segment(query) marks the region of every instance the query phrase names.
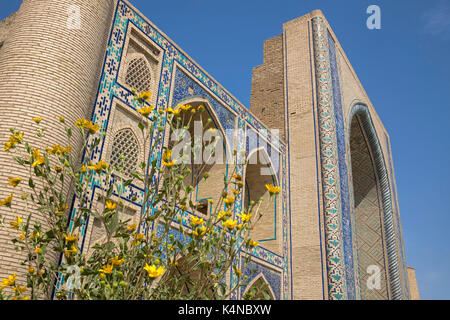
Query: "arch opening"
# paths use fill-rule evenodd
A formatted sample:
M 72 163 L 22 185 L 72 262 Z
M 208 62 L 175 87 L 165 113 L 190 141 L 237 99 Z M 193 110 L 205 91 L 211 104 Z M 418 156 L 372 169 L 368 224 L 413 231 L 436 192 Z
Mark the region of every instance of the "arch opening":
M 176 132 L 169 129 L 169 140 L 166 146 L 173 151 L 172 157 L 178 157 L 187 164 L 191 171 L 189 175 L 185 178 L 185 184 L 194 187 L 194 191 L 191 195 L 191 199 L 196 205 L 196 212 L 205 215 L 210 213 L 212 209 L 212 203 L 207 200 L 212 200 L 213 204 L 218 202 L 223 190 L 223 184 L 219 183 L 224 180 L 228 174 L 228 164 L 227 162 L 228 146 L 224 130 L 210 105 L 207 101 L 198 100 L 194 100 L 185 104 L 192 107 L 179 118 L 174 117 L 172 121 L 172 127 L 180 128 L 184 131 Z M 193 109 L 197 110 L 201 105 L 206 109 L 202 112 L 191 113 L 189 110 Z M 208 175 L 208 180 L 203 179 L 206 172 Z M 212 180 L 218 183 L 211 183 Z
M 260 242 L 264 242 L 264 246 L 274 251 L 278 251 L 277 232 L 277 201 L 269 205 L 270 201 L 270 195 L 266 187 L 266 184 L 278 186 L 277 177 L 271 164 L 270 159 L 265 149 L 261 147 L 252 151 L 247 158 L 244 177 L 245 181 L 244 198 L 244 209 L 248 211 L 254 201 L 256 204 L 262 197 L 262 204 L 260 208 L 261 217 L 253 211 L 253 220 L 256 221 L 254 228 L 250 233 L 250 237 Z
M 353 240 L 356 244 L 355 248 L 358 261 L 356 265 L 359 281 L 360 294 L 362 299 L 403 299 L 397 252 L 397 236 L 395 232 L 392 209 L 390 184 L 383 153 L 368 107 L 361 104 L 357 104 L 351 109 L 348 140 L 350 148 L 352 192 L 353 200 L 352 215 L 354 223 L 354 231 Z
M 259 275 L 255 277 L 253 281 L 249 283 L 247 287 L 242 296 L 244 300 L 276 300 L 275 296 L 269 284 L 261 272 Z

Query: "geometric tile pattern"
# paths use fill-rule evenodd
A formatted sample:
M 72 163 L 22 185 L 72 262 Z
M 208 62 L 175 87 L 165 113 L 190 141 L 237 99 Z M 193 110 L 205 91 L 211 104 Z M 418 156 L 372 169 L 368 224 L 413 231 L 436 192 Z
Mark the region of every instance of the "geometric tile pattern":
M 151 83 L 151 79 L 150 75 L 151 73 L 146 61 L 141 56 L 140 58 L 136 58 L 132 60 L 129 64 L 126 75 L 125 79 L 125 83 L 132 88 L 136 89 L 139 92 L 146 91 L 150 90 Z
M 134 134 L 130 128 L 126 128 L 117 132 L 114 138 L 111 154 L 110 165 L 113 167 L 122 167 L 122 163 L 123 165 L 123 173 L 129 176 L 132 172 L 136 170 L 137 164 L 138 163 L 139 147 L 138 142 Z M 124 161 L 122 162 L 120 157 L 122 154 Z
M 342 229 L 342 214 L 340 196 L 340 185 L 338 151 L 337 147 L 335 118 L 333 106 L 332 82 L 330 71 L 330 65 L 328 45 L 328 34 L 327 29 L 321 17 L 315 17 L 312 21 L 315 69 L 317 92 L 317 103 L 320 147 L 320 156 L 322 175 L 323 201 L 324 213 L 325 243 L 328 287 L 329 299 L 336 300 L 347 299 L 346 278 Z
M 356 115 L 352 121 L 350 143 L 354 197 L 354 211 L 357 249 L 361 299 L 366 300 L 371 300 L 388 299 L 388 294 L 386 274 L 386 266 L 384 252 L 383 234 L 381 214 L 382 210 L 373 163 L 368 146 Z M 366 284 L 368 279 L 371 274 L 367 273 L 367 268 L 372 265 L 379 266 L 381 289 L 369 289 Z
M 343 116 L 341 87 L 340 83 L 338 65 L 336 55 L 336 47 L 333 39 L 328 31 L 328 42 L 331 78 L 332 82 L 333 102 L 336 121 L 336 134 L 338 155 L 341 199 L 342 219 L 343 247 L 346 273 L 347 299 L 352 300 L 356 299 L 355 284 L 355 273 L 353 259 L 354 246 L 352 236 L 352 214 L 350 204 L 349 179 L 346 157 L 346 131 Z

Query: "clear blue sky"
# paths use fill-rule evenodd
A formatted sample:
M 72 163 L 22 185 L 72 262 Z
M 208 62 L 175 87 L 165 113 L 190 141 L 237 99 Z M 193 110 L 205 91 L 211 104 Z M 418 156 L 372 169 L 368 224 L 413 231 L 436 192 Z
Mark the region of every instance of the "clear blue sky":
M 208 1 L 204 0 L 162 1 L 132 0 L 132 3 L 245 105 L 249 107 L 252 68 L 262 63 L 262 52 L 263 40 L 282 33 L 282 23 L 290 20 L 316 9 L 321 9 L 327 17 L 368 94 L 390 135 L 392 147 L 408 265 L 413 266 L 416 270 L 421 297 L 425 299 L 450 299 L 450 246 L 446 236 L 450 234 L 449 204 L 444 201 L 450 201 L 449 148 L 450 106 L 450 0 L 407 1 L 351 0 L 281 0 L 277 1 L 255 0 Z M 381 7 L 381 30 L 368 30 L 365 23 L 367 18 L 366 9 L 372 3 Z M 20 0 L 0 1 L 0 18 L 4 18 L 19 7 Z

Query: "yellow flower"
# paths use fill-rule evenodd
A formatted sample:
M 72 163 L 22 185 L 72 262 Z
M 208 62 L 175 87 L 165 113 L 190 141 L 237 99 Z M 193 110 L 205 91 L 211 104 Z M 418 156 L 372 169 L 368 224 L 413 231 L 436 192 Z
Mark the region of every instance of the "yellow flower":
M 92 164 L 89 166 L 87 166 L 87 168 L 95 171 L 98 173 L 100 173 L 104 170 L 105 170 L 110 166 L 105 161 L 101 160 L 96 164 Z
M 248 241 L 248 246 L 253 247 L 255 247 L 259 245 L 259 243 L 255 241 L 251 240 Z
M 154 110 L 154 107 L 152 106 L 146 107 L 148 106 L 145 106 L 136 110 L 141 114 L 146 117 Z
M 17 186 L 22 180 L 23 179 L 19 177 L 13 178 L 9 177 L 8 180 L 8 184 L 14 187 L 18 187 Z
M 5 142 L 5 146 L 4 150 L 5 152 L 9 150 L 16 145 L 16 144 L 21 142 L 23 138 L 24 134 L 23 132 L 21 133 L 16 133 L 10 136 L 9 140 L 6 144 Z
M 100 128 L 100 126 L 99 125 L 87 120 L 83 118 L 79 118 L 81 119 L 77 119 L 77 120 L 75 123 L 76 126 L 81 129 L 85 128 L 92 134 L 99 130 Z
M 242 191 L 238 190 L 234 190 L 232 191 L 234 195 L 237 195 Z
M 38 232 L 34 233 L 32 233 L 30 237 L 31 239 L 38 238 L 40 237 L 40 233 Z
M 82 173 L 85 173 L 86 171 L 86 166 L 83 165 L 80 169 L 81 174 Z
M 151 93 L 146 91 L 144 91 L 140 93 L 138 97 L 140 99 L 144 101 L 150 100 L 148 99 L 151 97 Z
M 139 241 L 140 240 L 142 240 L 145 236 L 146 235 L 142 233 L 138 233 L 136 234 L 135 235 L 135 239 Z
M 168 149 L 163 153 L 162 160 L 162 162 L 164 166 L 169 167 L 174 166 L 172 165 L 176 164 L 176 160 L 171 160 L 172 156 L 172 150 Z
M 75 125 L 76 126 L 81 129 L 85 127 L 85 126 L 89 121 L 83 118 L 80 118 L 76 120 Z
M 77 240 L 78 239 L 78 235 L 70 235 L 68 236 L 64 234 L 65 241 L 68 243 L 69 242 L 73 242 Z
M 23 240 L 25 239 L 25 234 L 24 233 L 20 233 L 19 236 L 20 239 Z
M 71 249 L 67 249 L 64 251 L 64 255 L 67 257 L 68 257 L 73 254 L 76 254 L 77 253 L 77 249 L 75 245 L 72 244 Z
M 3 279 L 1 285 L 2 289 L 4 289 L 6 287 L 10 286 L 14 284 L 17 278 L 16 274 L 14 272 L 13 275 Z
M 242 273 L 240 269 L 238 268 L 236 268 L 236 274 L 237 272 L 238 276 L 242 276 Z
M 207 202 L 211 204 L 213 204 L 214 200 L 210 198 L 206 200 L 208 201 Z
M 30 273 L 34 273 L 35 269 L 31 266 L 28 267 L 28 272 Z
M 242 176 L 238 174 L 233 174 L 233 178 L 239 181 L 242 180 Z
M 4 150 L 5 152 L 10 150 L 14 145 L 14 144 L 10 142 L 6 142 L 5 145 Z
M 232 215 L 233 214 L 229 211 L 221 211 L 220 213 L 219 211 L 218 218 L 220 219 L 224 217 L 228 217 Z
M 236 227 L 237 223 L 237 220 L 229 219 L 227 220 L 222 224 L 230 230 L 232 230 Z
M 146 263 L 145 267 L 144 268 L 147 272 L 149 277 L 152 278 L 156 278 L 162 275 L 165 270 L 164 268 L 160 266 L 157 269 L 155 264 L 150 266 Z
M 60 172 L 62 171 L 62 168 L 58 166 L 56 166 L 55 165 L 54 170 L 59 173 Z
M 200 112 L 203 112 L 205 108 L 203 105 L 199 105 L 201 106 L 198 106 L 197 110 Z
M 100 128 L 100 126 L 99 125 L 94 123 L 90 121 L 85 125 L 85 128 L 89 130 L 87 131 L 92 134 L 93 134 L 99 130 Z
M 172 157 L 172 150 L 170 149 L 166 149 L 164 153 L 163 154 L 162 158 L 165 160 L 170 161 Z
M 35 161 L 32 164 L 33 168 L 34 167 L 38 165 L 43 165 L 41 164 L 45 163 L 45 157 L 41 156 L 40 157 L 40 153 L 39 149 L 33 149 L 32 154 L 32 159 Z
M 127 231 L 134 231 L 136 229 L 137 225 L 138 224 L 134 223 L 132 224 L 127 227 Z
M 21 141 L 22 139 L 23 141 L 24 132 L 20 133 L 17 133 L 13 135 L 15 136 L 11 136 L 10 140 L 11 139 L 13 138 L 17 143 Z
M 114 256 L 116 257 L 110 258 L 110 260 L 113 265 L 117 265 L 120 266 L 124 261 L 123 257 L 122 259 L 117 258 L 119 257 L 118 256 Z
M 18 230 L 20 226 L 22 223 L 22 219 L 18 216 L 16 216 L 16 220 L 11 222 L 10 221 L 10 225 L 15 229 Z
M 113 210 L 117 207 L 117 203 L 110 200 L 107 200 L 106 202 L 106 206 L 109 210 Z
M 199 218 L 196 216 L 192 216 L 190 217 L 191 223 L 191 225 L 196 226 L 198 226 L 203 224 L 206 222 L 202 219 L 204 218 Z
M 275 195 L 280 193 L 281 188 L 279 187 L 274 186 L 271 184 L 266 184 L 265 187 L 266 187 L 270 194 L 271 195 Z
M 99 272 L 103 273 L 104 274 L 111 274 L 113 270 L 113 266 L 115 265 L 111 264 L 108 264 L 108 265 L 100 269 L 99 268 Z
M 71 146 L 66 146 L 65 148 L 62 146 L 58 144 L 54 145 L 51 146 L 53 147 L 49 147 L 45 150 L 48 150 L 46 151 L 52 154 L 57 154 L 70 153 L 72 149 Z
M 39 124 L 42 120 L 44 118 L 40 117 L 33 117 L 32 120 L 37 124 Z
M 4 205 L 8 207 L 11 207 L 12 197 L 13 199 L 13 193 L 11 193 L 8 197 L 2 200 L 0 200 L 0 206 L 3 206 Z
M 44 164 L 46 159 L 44 158 L 46 157 L 41 156 L 37 158 L 32 164 L 33 167 Z
M 32 159 L 35 159 L 39 157 L 40 156 L 40 152 L 39 149 L 33 149 L 32 152 Z
M 179 109 L 180 108 L 185 111 L 186 111 L 192 108 L 192 106 L 188 104 L 186 105 L 179 105 Z
M 202 236 L 206 233 L 207 229 L 205 225 L 202 226 L 197 228 L 193 231 L 193 234 L 196 236 Z
M 223 201 L 228 205 L 230 205 L 234 203 L 235 199 L 235 197 L 225 197 Z
M 168 108 L 166 108 L 165 111 L 171 114 L 177 115 L 178 114 L 183 110 L 179 108 L 175 110 L 171 107 Z
M 43 250 L 39 247 L 38 247 L 33 251 L 37 254 L 40 254 L 42 251 Z
M 173 160 L 169 162 L 167 162 L 164 160 L 162 160 L 163 165 L 167 167 L 171 167 L 176 164 L 176 160 Z
M 246 214 L 242 212 L 239 216 L 239 213 L 238 215 L 244 223 L 249 222 L 252 216 L 252 214 L 248 213 L 250 214 Z

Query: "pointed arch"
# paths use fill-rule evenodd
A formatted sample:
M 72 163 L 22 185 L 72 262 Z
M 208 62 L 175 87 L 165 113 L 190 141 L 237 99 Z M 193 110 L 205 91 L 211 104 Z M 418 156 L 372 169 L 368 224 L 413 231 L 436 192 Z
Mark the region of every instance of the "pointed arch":
M 397 251 L 397 235 L 395 231 L 393 212 L 392 207 L 391 190 L 388 173 L 382 148 L 367 105 L 359 103 L 356 103 L 351 109 L 348 128 L 348 145 L 351 146 L 352 135 L 356 132 L 351 132 L 352 122 L 354 130 L 359 126 L 361 131 L 364 136 L 366 145 L 369 152 L 372 163 L 372 168 L 376 178 L 376 183 L 377 193 L 380 204 L 380 210 L 382 225 L 381 239 L 386 249 L 388 278 L 388 285 L 390 288 L 390 295 L 392 299 L 402 299 L 402 291 L 399 261 Z M 351 169 L 353 181 L 355 181 L 354 171 L 354 167 Z M 353 186 L 353 194 L 355 195 L 358 191 Z M 358 260 L 362 258 L 358 251 Z M 351 160 L 352 165 L 355 160 L 355 158 Z M 355 227 L 358 230 L 358 221 Z M 354 205 L 353 213 L 356 213 Z M 355 155 L 350 152 L 351 157 Z M 366 285 L 361 283 L 361 287 Z
M 217 128 L 221 133 L 226 149 L 226 153 L 231 155 L 232 153 L 233 142 L 227 134 L 221 122 L 217 113 L 214 109 L 212 103 L 207 99 L 203 97 L 199 96 L 192 96 L 182 100 L 177 103 L 178 104 L 171 107 L 175 110 L 179 108 L 179 105 L 198 105 L 202 104 L 205 106 L 206 110 L 211 117 L 214 123 Z
M 264 290 L 265 288 L 270 298 L 270 300 L 276 300 L 276 295 L 275 295 L 271 286 L 267 280 L 262 272 L 261 272 L 253 278 L 248 284 L 245 289 L 245 290 L 241 296 L 245 299 L 249 292 L 253 289 L 260 290 Z M 257 291 L 256 296 L 252 296 L 248 297 L 248 300 L 257 300 L 264 299 L 262 292 L 258 292 Z
M 244 170 L 244 185 L 243 196 L 244 194 L 243 209 L 248 210 L 252 201 L 257 202 L 262 197 L 264 204 L 269 202 L 270 195 L 265 184 L 271 184 L 275 186 L 279 186 L 278 178 L 269 155 L 264 147 L 258 147 L 249 152 Z M 277 201 L 275 198 L 273 206 L 266 207 L 263 203 L 264 209 L 261 219 L 253 213 L 255 219 L 259 219 L 256 223 L 250 235 L 254 239 L 261 242 L 265 242 L 265 246 L 276 252 L 279 251 L 280 242 L 277 236 L 277 229 L 279 226 L 277 214 Z
M 223 181 L 224 176 L 228 176 L 228 158 L 231 153 L 231 143 L 211 103 L 206 99 L 202 97 L 190 97 L 179 102 L 171 108 L 175 110 L 179 109 L 181 105 L 191 105 L 193 109 L 197 109 L 201 104 L 206 110 L 202 112 L 196 112 L 187 116 L 182 119 L 181 127 L 187 127 L 190 139 L 189 141 L 184 140 L 182 143 L 192 142 L 196 135 L 201 134 L 200 143 L 204 144 L 203 139 L 210 139 L 208 143 L 216 143 L 215 136 L 219 136 L 219 140 L 216 145 L 213 144 L 214 148 L 208 150 L 202 146 L 201 151 L 201 162 L 197 161 L 190 155 L 191 174 L 184 180 L 195 188 L 194 195 L 191 200 L 197 204 L 197 212 L 206 215 L 210 213 L 212 206 L 207 200 L 212 199 L 216 204 L 223 191 L 223 186 L 219 183 L 211 184 L 210 181 Z M 170 124 L 166 126 L 166 137 L 165 146 L 171 149 L 176 148 L 174 155 L 181 149 L 176 146 L 177 141 L 172 140 L 177 137 L 172 135 Z M 203 174 L 208 172 L 209 176 L 208 180 L 203 179 Z M 216 129 L 216 133 L 208 134 L 209 129 Z M 207 124 L 209 118 L 211 122 Z M 182 153 L 185 154 L 184 148 Z

